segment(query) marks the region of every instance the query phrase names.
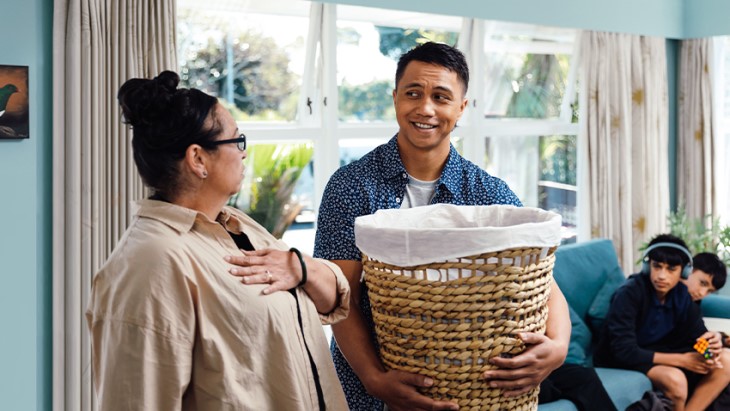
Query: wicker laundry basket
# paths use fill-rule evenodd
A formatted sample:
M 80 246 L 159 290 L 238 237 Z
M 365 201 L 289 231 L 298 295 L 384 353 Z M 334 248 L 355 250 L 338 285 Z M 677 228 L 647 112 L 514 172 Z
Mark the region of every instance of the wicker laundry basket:
M 389 251 L 394 257 L 368 255 L 366 251 L 381 252 L 378 248 L 389 241 L 382 227 L 356 228 L 357 242 L 363 252 L 363 265 L 382 362 L 388 368 L 416 373 L 434 378 L 434 386 L 421 390 L 427 397 L 456 401 L 462 410 L 536 410 L 538 389 L 517 397 L 503 398 L 500 389 L 491 388 L 481 376 L 484 371 L 495 368 L 487 360 L 495 356 L 510 356 L 521 352 L 525 345 L 516 337 L 519 330 L 544 333 L 555 248 L 559 241 L 560 216 L 542 210 L 499 206 L 499 227 L 479 227 L 477 239 L 462 241 L 481 243 L 483 248 L 493 248 L 485 238 L 505 239 L 495 229 L 514 237 L 514 232 L 533 232 L 537 229 L 558 232 L 547 235 L 543 232 L 538 240 L 533 236 L 527 240 L 537 243 L 534 247 L 522 246 L 459 257 L 451 257 L 460 244 L 447 241 L 449 234 L 472 229 L 471 224 L 485 225 L 493 218 L 495 209 L 487 210 L 486 218 L 460 220 L 459 227 L 432 227 L 453 224 L 446 212 L 444 221 L 427 221 L 427 226 L 408 230 L 404 246 L 411 256 L 423 249 L 418 244 L 432 244 L 448 256 L 433 262 L 423 263 L 424 256 L 404 257 L 397 248 Z M 419 210 L 414 220 L 408 221 L 416 209 L 406 210 L 385 210 L 396 214 L 395 220 L 381 220 L 389 229 L 396 232 L 434 210 Z M 545 221 L 525 222 L 525 212 L 532 218 L 538 216 Z M 374 228 L 378 238 L 367 240 L 369 228 Z M 469 213 L 475 209 L 457 208 L 448 212 Z M 503 244 L 515 244 L 523 241 L 513 238 Z M 407 266 L 382 260 L 399 260 L 399 264 L 418 262 Z M 508 225 L 517 221 L 521 227 L 512 228 Z M 442 213 L 445 204 L 433 208 Z M 376 241 L 378 246 L 368 247 L 371 241 Z M 414 237 L 419 231 L 424 238 Z

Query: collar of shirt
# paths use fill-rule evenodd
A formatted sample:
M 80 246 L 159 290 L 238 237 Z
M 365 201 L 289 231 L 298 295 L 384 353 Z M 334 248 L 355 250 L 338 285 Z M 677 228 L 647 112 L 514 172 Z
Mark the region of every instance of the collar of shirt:
M 450 144 L 450 149 L 446 163 L 436 184 L 436 191 L 434 195 L 434 202 L 447 202 L 443 197 L 445 193 L 442 193 L 441 186 L 445 189 L 454 197 L 458 198 L 461 194 L 462 188 L 459 183 L 461 180 L 457 177 L 462 174 L 463 168 L 460 156 L 452 144 Z M 383 153 L 382 161 L 379 162 L 381 168 L 381 172 L 387 181 L 396 181 L 401 182 L 404 188 L 408 181 L 408 173 L 404 166 L 398 150 L 396 134 L 386 145 L 386 149 Z
M 193 227 L 197 220 L 210 223 L 210 219 L 204 214 L 195 210 L 159 200 L 144 199 L 137 202 L 139 208 L 136 213 L 137 216 L 154 219 L 162 222 L 179 232 L 184 233 L 189 232 Z M 243 232 L 244 224 L 238 217 L 234 215 L 228 207 L 224 207 L 216 219 L 226 230 L 237 234 Z

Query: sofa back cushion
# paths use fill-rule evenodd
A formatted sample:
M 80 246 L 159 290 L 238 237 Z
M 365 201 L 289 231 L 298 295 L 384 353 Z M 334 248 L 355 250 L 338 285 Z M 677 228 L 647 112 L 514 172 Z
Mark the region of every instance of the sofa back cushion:
M 576 312 L 569 306 L 570 319 L 572 328 L 568 352 L 565 362 L 570 364 L 587 365 L 592 365 L 592 357 L 590 354 L 590 349 L 592 338 L 592 334 L 588 327 Z
M 611 299 L 615 291 L 624 283 L 625 279 L 620 268 L 616 267 L 613 271 L 607 273 L 606 279 L 603 285 L 598 292 L 590 306 L 586 316 L 586 320 L 591 329 L 596 333 L 600 332 L 603 326 L 604 321 L 607 316 L 610 305 Z
M 612 241 L 608 239 L 594 239 L 589 241 L 567 245 L 559 247 L 555 253 L 556 259 L 553 271 L 554 278 L 560 287 L 570 307 L 583 319 L 587 319 L 589 310 L 598 296 L 602 298 L 599 304 L 591 310 L 593 315 L 599 315 L 602 308 L 604 318 L 613 292 L 625 279 L 618 262 Z

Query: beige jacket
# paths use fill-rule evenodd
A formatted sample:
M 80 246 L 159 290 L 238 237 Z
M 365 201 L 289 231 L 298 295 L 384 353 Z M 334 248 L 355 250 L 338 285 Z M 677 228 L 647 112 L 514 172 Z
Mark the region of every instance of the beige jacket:
M 296 288 L 297 300 L 288 292 L 262 295 L 263 285 L 245 285 L 227 271 L 230 266 L 223 257 L 240 252 L 226 230 L 235 233 L 245 232 L 256 249 L 272 248 L 286 250 L 287 246 L 243 213 L 233 208 L 225 208 L 216 222 L 193 210 L 160 201 L 142 200 L 137 215 L 110 257 L 95 277 L 86 316 L 91 337 L 93 379 L 100 410 L 262 410 L 311 411 L 319 409 L 314 377 L 306 346 L 310 351 L 320 379 L 327 410 L 347 410 L 347 405 L 329 353 L 320 322 L 333 323 L 346 317 L 349 309 L 349 286 L 338 266 L 323 260 L 336 274 L 340 305 L 329 315 L 320 316 L 302 288 Z M 303 328 L 299 325 L 296 300 L 301 308 Z

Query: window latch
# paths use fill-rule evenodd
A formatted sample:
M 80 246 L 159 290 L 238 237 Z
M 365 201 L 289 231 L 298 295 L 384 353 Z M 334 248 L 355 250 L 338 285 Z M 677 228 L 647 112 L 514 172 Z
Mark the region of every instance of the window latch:
M 312 101 L 308 96 L 306 103 L 309 109 L 310 115 L 312 114 Z

